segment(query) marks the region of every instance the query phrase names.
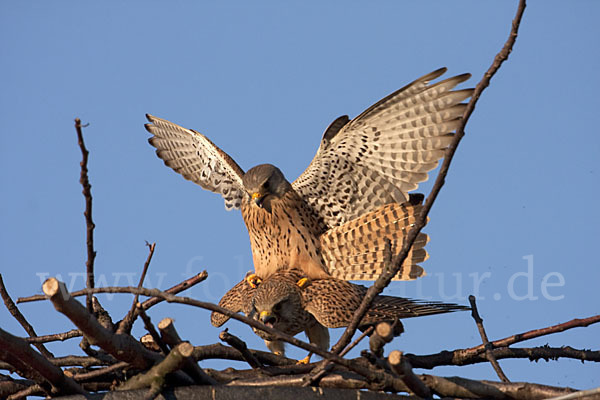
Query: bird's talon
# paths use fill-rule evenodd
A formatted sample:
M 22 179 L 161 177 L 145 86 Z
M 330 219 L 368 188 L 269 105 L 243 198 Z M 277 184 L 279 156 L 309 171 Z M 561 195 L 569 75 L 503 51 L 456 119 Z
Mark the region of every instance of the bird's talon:
M 305 287 L 308 283 L 308 278 L 301 278 L 301 279 L 297 281 L 296 285 L 301 288 Z
M 257 288 L 260 283 L 262 283 L 262 280 L 255 274 L 251 274 L 246 277 L 246 281 L 248 285 L 255 289 Z
M 297 365 L 304 365 L 309 364 L 311 356 L 311 354 L 309 354 L 303 359 L 297 361 Z

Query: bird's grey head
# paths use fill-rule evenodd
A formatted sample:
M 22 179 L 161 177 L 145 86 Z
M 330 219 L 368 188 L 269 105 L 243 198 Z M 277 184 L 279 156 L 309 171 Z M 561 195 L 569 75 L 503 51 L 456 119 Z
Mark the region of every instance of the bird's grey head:
M 252 301 L 254 318 L 259 320 L 267 325 L 283 331 L 285 331 L 293 316 L 303 312 L 302 307 L 302 302 L 299 287 L 292 283 L 283 280 L 273 279 L 261 283 L 258 287 Z
M 282 172 L 276 167 L 270 164 L 262 164 L 252 168 L 245 173 L 242 180 L 245 189 L 252 200 L 257 205 L 271 211 L 271 201 L 282 197 L 291 189 L 291 185 L 285 178 Z

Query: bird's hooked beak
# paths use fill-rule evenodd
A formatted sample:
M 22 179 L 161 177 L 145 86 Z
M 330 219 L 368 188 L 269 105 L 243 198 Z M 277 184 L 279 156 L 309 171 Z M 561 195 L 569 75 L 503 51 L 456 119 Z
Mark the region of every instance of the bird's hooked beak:
M 251 196 L 252 199 L 257 206 L 262 208 L 262 203 L 264 199 L 264 197 L 261 193 L 257 192 L 253 192 Z
M 269 311 L 265 310 L 266 311 L 261 311 L 259 315 L 260 320 L 266 325 L 272 327 L 273 327 L 273 323 L 276 321 L 276 317 Z

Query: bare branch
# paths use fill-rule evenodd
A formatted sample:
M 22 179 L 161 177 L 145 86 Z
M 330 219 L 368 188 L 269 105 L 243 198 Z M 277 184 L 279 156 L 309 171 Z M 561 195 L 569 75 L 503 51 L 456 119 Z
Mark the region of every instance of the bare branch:
M 476 324 L 482 340 L 485 349 L 485 353 L 486 357 L 490 362 L 501 381 L 506 382 L 510 382 L 501 368 L 494 355 L 492 350 L 493 348 L 489 341 L 483 325 L 483 320 L 480 316 L 477 308 L 475 296 L 471 295 L 469 297 L 469 301 L 471 305 L 472 317 Z
M 135 376 L 119 386 L 116 390 L 130 390 L 154 386 L 162 387 L 164 385 L 167 375 L 179 370 L 183 365 L 186 358 L 191 356 L 194 348 L 191 344 L 185 342 L 180 344 L 168 353 L 168 355 L 159 363 L 154 366 L 148 371 Z M 194 383 L 190 380 L 190 384 Z
M 513 399 L 530 400 L 545 399 L 556 396 L 574 392 L 574 389 L 568 388 L 561 388 L 545 385 L 520 382 L 506 382 L 480 381 L 456 377 L 439 377 L 431 375 L 420 375 L 421 380 L 435 393 L 442 397 L 477 398 L 494 399 L 503 400 L 508 398 Z
M 149 316 L 145 312 L 142 307 L 140 303 L 137 303 L 138 312 L 142 319 L 144 323 L 145 328 L 151 336 L 154 342 L 159 348 L 163 353 L 165 355 L 169 354 L 169 349 L 163 341 L 153 325 Z M 140 295 L 135 295 L 138 297 Z
M 137 316 L 136 309 L 139 299 L 139 295 L 135 295 L 132 305 L 128 313 L 119 324 L 117 329 L 117 333 L 130 333 L 136 316 Z M 153 244 L 146 243 L 149 248 L 149 253 L 143 267 L 142 273 L 140 279 L 138 283 L 138 287 L 142 287 L 152 258 L 155 250 L 156 243 L 151 243 Z
M 205 270 L 196 275 L 183 281 L 176 285 L 166 290 L 165 293 L 173 294 L 177 294 L 205 280 L 209 276 Z M 31 296 L 17 298 L 17 304 L 38 301 L 47 300 L 46 295 L 35 295 Z M 142 303 L 144 310 L 147 310 L 153 306 L 165 300 L 164 299 L 155 297 L 148 299 Z M 87 294 L 86 289 L 71 292 L 71 297 L 79 297 Z
M 92 202 L 91 185 L 88 176 L 88 170 L 87 166 L 89 153 L 85 146 L 82 131 L 81 119 L 75 118 L 75 125 L 79 145 L 82 155 L 80 179 L 80 183 L 83 188 L 83 193 L 85 200 L 85 209 L 84 213 L 86 224 L 86 243 L 87 251 L 86 272 L 87 276 L 86 283 L 86 288 L 94 288 L 94 262 L 96 255 L 94 248 L 94 239 L 93 237 L 95 225 L 92 219 Z M 92 296 L 88 294 L 86 302 L 88 311 L 93 312 L 92 303 Z
M 415 375 L 409 361 L 404 357 L 403 352 L 395 350 L 391 352 L 388 357 L 388 361 L 393 370 L 400 376 L 402 380 L 413 393 L 422 398 L 426 398 L 427 399 L 432 398 L 431 390 L 426 386 L 420 378 Z
M 36 338 L 37 335 L 33 327 L 29 323 L 13 301 L 5 287 L 2 276 L 0 273 L 0 295 L 2 298 L 6 307 L 11 314 L 21 325 L 30 337 Z M 54 356 L 51 352 L 47 350 L 45 346 L 41 342 L 37 342 L 33 344 L 44 356 L 49 358 Z
M 246 343 L 237 337 L 229 333 L 227 328 L 220 333 L 219 338 L 223 341 L 227 343 L 234 348 L 239 351 L 243 359 L 254 369 L 259 369 L 264 368 L 262 364 L 248 349 Z
M 142 369 L 150 367 L 156 362 L 160 361 L 163 358 L 158 354 L 145 349 L 140 343 L 128 335 L 114 334 L 102 326 L 95 317 L 88 312 L 82 305 L 69 295 L 64 283 L 60 282 L 53 278 L 50 278 L 43 283 L 43 291 L 50 299 L 57 310 L 67 316 L 84 334 L 92 344 L 96 344 L 119 360 L 131 363 L 134 367 Z M 100 289 L 98 289 L 86 289 L 92 291 Z
M 368 290 L 361 304 L 355 313 L 351 323 L 347 328 L 337 343 L 332 347 L 332 352 L 338 354 L 350 341 L 362 319 L 376 296 L 382 292 L 389 284 L 400 268 L 418 235 L 427 222 L 427 217 L 443 185 L 451 163 L 457 148 L 464 134 L 464 129 L 483 90 L 488 86 L 491 79 L 506 59 L 511 51 L 516 39 L 520 23 L 526 4 L 526 0 L 520 0 L 519 4 L 509 37 L 503 48 L 496 56 L 492 64 L 476 87 L 468 104 L 452 141 L 446 151 L 445 157 L 433 187 L 423 206 L 421 213 L 417 218 L 415 223 L 407 235 L 400 251 L 390 262 L 386 262 L 386 266 L 380 276 Z
M 65 341 L 65 340 L 77 337 L 81 337 L 82 333 L 78 329 L 74 329 L 66 332 L 55 334 L 40 336 L 35 336 L 24 339 L 29 343 L 44 343 L 58 341 Z
M 163 341 L 172 348 L 184 342 L 180 337 L 171 318 L 165 318 L 159 322 L 158 327 Z M 191 357 L 187 359 L 183 369 L 197 384 L 209 384 L 213 385 L 218 383 L 214 379 L 207 375 L 198 364 L 195 357 Z M 194 349 L 194 355 L 196 354 L 196 349 Z
M 0 328 L 0 349 L 10 349 L 10 352 L 1 351 L 0 356 L 6 361 L 10 363 L 14 363 L 16 358 L 21 363 L 25 364 L 27 367 L 24 372 L 31 376 L 28 372 L 32 370 L 52 385 L 53 389 L 56 393 L 71 394 L 75 393 L 86 394 L 82 387 L 72 379 L 64 375 L 62 370 L 51 363 L 43 356 L 31 348 L 29 344 L 22 339 L 12 335 Z M 18 368 L 20 366 L 14 365 Z

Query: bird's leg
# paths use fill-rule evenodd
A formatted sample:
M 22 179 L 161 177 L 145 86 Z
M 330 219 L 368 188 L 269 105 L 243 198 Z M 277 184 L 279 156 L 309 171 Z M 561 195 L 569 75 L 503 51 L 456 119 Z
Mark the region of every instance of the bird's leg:
M 297 361 L 297 363 L 298 365 L 303 364 L 308 364 L 313 353 L 311 351 L 305 358 Z
M 262 279 L 257 276 L 257 275 L 253 273 L 249 275 L 245 278 L 245 279 L 249 286 L 255 289 L 259 286 L 258 285 L 262 282 Z
M 277 355 L 283 356 L 285 355 L 285 351 L 284 342 L 276 340 L 271 341 L 265 339 L 265 343 L 268 349 L 273 353 Z

